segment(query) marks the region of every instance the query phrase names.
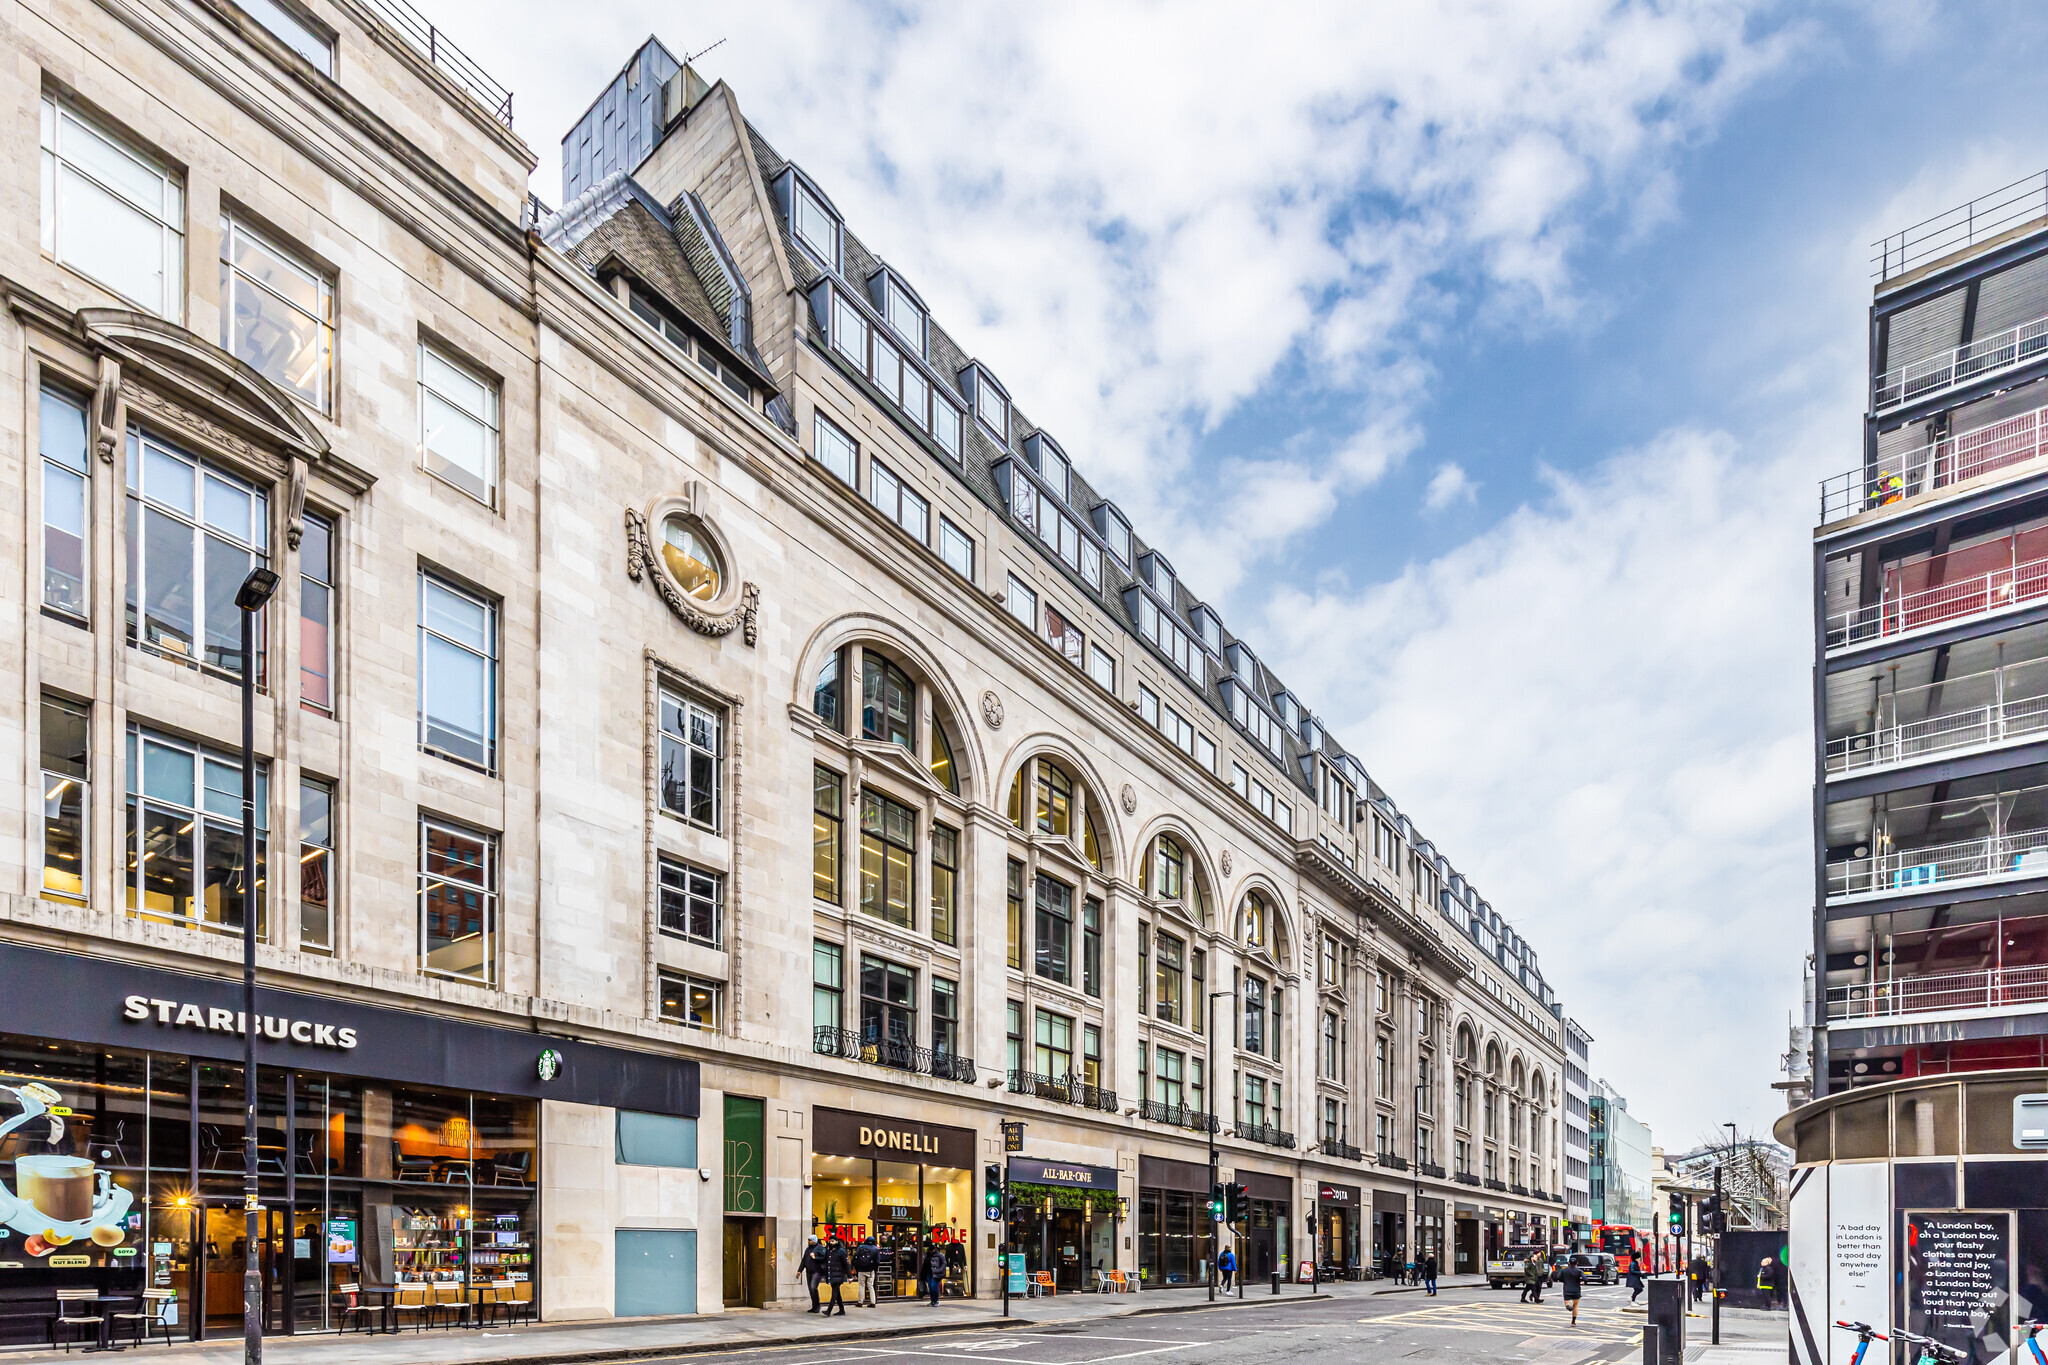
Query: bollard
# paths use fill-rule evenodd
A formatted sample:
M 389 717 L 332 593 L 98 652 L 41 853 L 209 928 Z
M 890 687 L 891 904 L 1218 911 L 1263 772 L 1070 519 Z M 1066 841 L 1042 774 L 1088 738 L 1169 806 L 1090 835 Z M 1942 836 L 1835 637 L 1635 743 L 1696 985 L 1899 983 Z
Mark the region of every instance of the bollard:
M 1271 1293 L 1277 1296 L 1280 1291 L 1282 1275 L 1278 1270 L 1271 1272 Z

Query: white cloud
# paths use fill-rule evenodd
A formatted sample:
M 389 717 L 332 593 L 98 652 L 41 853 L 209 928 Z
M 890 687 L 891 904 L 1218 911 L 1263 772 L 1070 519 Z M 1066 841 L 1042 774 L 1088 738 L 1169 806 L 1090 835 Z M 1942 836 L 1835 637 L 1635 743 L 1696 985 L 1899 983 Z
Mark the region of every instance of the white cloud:
M 1423 500 L 1425 510 L 1433 512 L 1442 510 L 1458 502 L 1470 503 L 1475 500 L 1479 484 L 1470 478 L 1462 466 L 1455 462 L 1447 462 L 1439 466 L 1426 487 Z

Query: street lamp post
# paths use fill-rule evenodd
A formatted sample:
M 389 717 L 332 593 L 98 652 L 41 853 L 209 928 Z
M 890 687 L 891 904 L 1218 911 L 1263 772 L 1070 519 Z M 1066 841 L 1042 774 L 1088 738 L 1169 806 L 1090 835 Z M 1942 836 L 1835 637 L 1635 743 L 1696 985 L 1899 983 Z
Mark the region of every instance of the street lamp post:
M 1411 1212 L 1410 1256 L 1419 1270 L 1423 1261 L 1420 1206 L 1421 1190 L 1421 1168 L 1423 1161 L 1421 1141 L 1422 1100 L 1428 1084 L 1418 1078 L 1415 1088 L 1415 1105 L 1412 1128 L 1415 1167 L 1413 1201 Z
M 241 628 L 242 832 L 242 1021 L 245 1092 L 244 1201 L 246 1255 L 243 1282 L 243 1329 L 245 1365 L 261 1365 L 262 1331 L 260 1264 L 260 1210 L 257 1167 L 258 1154 L 256 1040 L 261 1027 L 255 1006 L 255 964 L 260 887 L 255 876 L 256 850 L 255 763 L 253 744 L 255 681 L 255 620 L 278 586 L 278 575 L 267 567 L 254 567 L 235 594 Z
M 1231 991 L 1208 992 L 1205 1001 L 1205 1011 L 1207 1026 L 1207 1053 L 1204 1078 L 1208 1128 L 1210 1189 L 1213 1198 L 1219 1179 L 1218 1125 L 1215 1109 L 1216 1080 L 1215 1067 L 1215 1035 L 1213 1003 L 1216 998 L 1229 996 Z M 1216 1232 L 1217 1220 L 1212 1209 L 1210 1221 L 1211 1255 L 1208 1259 L 1209 1271 L 1207 1278 L 1208 1301 L 1213 1302 L 1216 1296 L 1216 1263 L 1220 1250 L 1220 1238 Z

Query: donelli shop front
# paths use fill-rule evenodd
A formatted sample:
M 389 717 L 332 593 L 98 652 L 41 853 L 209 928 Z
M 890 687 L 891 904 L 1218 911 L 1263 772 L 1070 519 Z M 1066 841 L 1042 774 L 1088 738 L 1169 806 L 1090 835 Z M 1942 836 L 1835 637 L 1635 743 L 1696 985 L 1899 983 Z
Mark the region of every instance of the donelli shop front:
M 16 945 L 0 944 L 0 1342 L 44 1340 L 38 1309 L 61 1286 L 136 1296 L 145 1287 L 172 1291 L 177 1339 L 240 1333 L 242 1274 L 255 1261 L 266 1330 L 285 1333 L 336 1327 L 351 1285 L 430 1285 L 439 1297 L 504 1299 L 522 1316 L 541 1314 L 545 1140 L 539 1102 L 545 1099 L 695 1119 L 700 1095 L 695 1062 L 311 994 L 259 987 L 256 1013 L 259 1233 L 251 1246 L 242 1214 L 245 1096 L 240 981 Z
M 928 1255 L 939 1254 L 946 1268 L 945 1294 L 956 1297 L 970 1295 L 973 1283 L 974 1176 L 975 1133 L 969 1129 L 816 1106 L 813 1111 L 812 1234 L 822 1239 L 856 1243 L 873 1235 L 882 1257 L 875 1281 L 878 1297 L 916 1294 L 919 1269 Z

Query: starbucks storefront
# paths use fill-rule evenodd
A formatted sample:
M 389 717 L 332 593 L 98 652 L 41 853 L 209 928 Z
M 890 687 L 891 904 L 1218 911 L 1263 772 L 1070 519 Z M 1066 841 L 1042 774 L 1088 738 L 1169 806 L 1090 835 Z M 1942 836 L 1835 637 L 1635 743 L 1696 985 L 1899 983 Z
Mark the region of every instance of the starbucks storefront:
M 144 1288 L 170 1291 L 174 1340 L 240 1333 L 243 1273 L 255 1261 L 266 1331 L 289 1333 L 337 1328 L 349 1284 L 433 1286 L 436 1293 L 507 1302 L 521 1318 L 540 1313 L 541 1098 L 694 1117 L 698 1097 L 695 1063 L 291 992 L 258 989 L 257 1095 L 258 1230 L 252 1247 L 243 1215 L 245 1092 L 238 982 L 5 944 L 0 948 L 0 1343 L 45 1340 L 44 1320 L 28 1310 L 66 1287 L 137 1298 Z

